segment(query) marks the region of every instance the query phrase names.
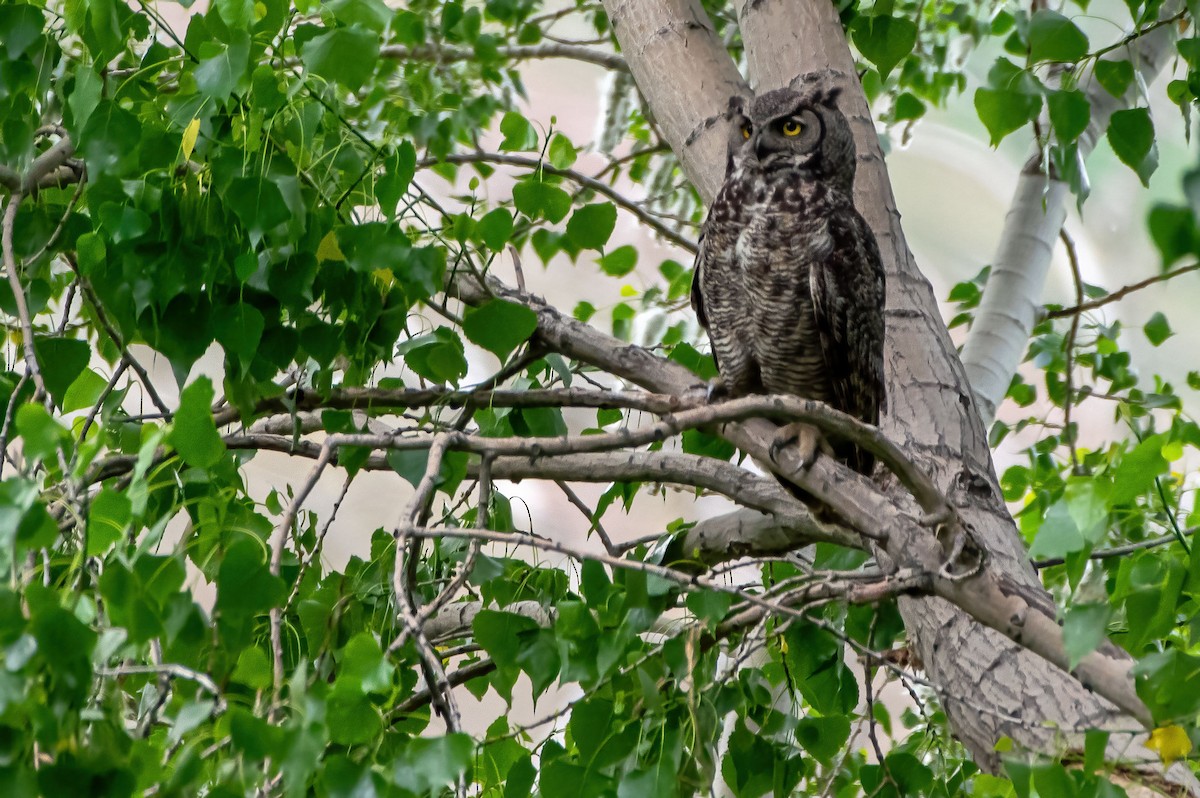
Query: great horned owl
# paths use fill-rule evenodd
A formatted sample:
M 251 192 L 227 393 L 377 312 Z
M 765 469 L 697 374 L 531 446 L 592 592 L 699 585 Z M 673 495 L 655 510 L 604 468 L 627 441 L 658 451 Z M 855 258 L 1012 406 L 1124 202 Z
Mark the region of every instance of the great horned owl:
M 885 277 L 877 242 L 852 200 L 857 155 L 848 121 L 835 105 L 840 90 L 831 86 L 825 73 L 808 73 L 782 88 L 755 98 L 748 109 L 734 99 L 727 114 L 731 129 L 726 179 L 703 224 L 691 294 L 694 309 L 708 333 L 720 375 L 717 391 L 733 396 L 757 393 L 788 394 L 821 401 L 875 426 L 884 403 L 883 356 Z M 811 462 L 819 445 L 829 450 L 812 426 L 795 424 L 782 428 L 771 451 L 795 440 L 803 462 Z M 833 442 L 833 454 L 856 471 L 870 475 L 874 462 L 871 453 L 844 442 Z

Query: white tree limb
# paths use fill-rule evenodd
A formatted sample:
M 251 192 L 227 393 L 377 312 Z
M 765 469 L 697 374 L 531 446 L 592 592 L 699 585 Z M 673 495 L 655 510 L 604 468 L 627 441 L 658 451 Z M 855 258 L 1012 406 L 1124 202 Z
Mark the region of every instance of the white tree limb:
M 1047 168 L 1039 144 L 1035 142 L 1032 155 L 1022 171 L 1008 212 L 979 307 L 962 351 L 962 358 L 979 412 L 989 426 L 1023 357 L 1030 334 L 1037 321 L 1044 286 L 1058 234 L 1066 218 L 1070 188 Z M 1116 98 L 1100 85 L 1091 71 L 1079 83 L 1091 106 L 1091 120 L 1078 142 L 1080 159 L 1085 159 L 1105 132 L 1113 112 L 1136 104 L 1144 87 L 1152 82 L 1172 57 L 1178 30 L 1176 24 L 1163 24 L 1104 55 L 1105 60 L 1129 60 L 1139 75 L 1123 98 Z M 1168 1 L 1160 10 L 1160 20 L 1176 16 L 1182 4 Z

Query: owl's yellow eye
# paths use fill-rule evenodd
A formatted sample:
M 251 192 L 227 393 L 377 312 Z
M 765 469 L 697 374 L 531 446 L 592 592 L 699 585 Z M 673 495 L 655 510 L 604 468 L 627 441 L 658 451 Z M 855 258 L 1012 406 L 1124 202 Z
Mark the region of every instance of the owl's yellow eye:
M 751 137 L 752 129 L 750 125 L 743 125 L 741 129 L 742 134 L 744 139 L 748 139 Z
M 781 130 L 785 136 L 792 137 L 799 135 L 802 129 L 802 125 L 798 121 L 792 120 L 787 120 L 782 125 Z

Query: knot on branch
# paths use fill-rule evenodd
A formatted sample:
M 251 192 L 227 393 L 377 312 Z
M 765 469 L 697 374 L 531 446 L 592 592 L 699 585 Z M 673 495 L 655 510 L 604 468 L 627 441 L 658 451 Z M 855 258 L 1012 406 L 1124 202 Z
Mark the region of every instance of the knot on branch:
M 981 573 L 985 558 L 985 550 L 978 544 L 972 526 L 960 517 L 955 512 L 950 519 L 937 525 L 934 533 L 945 557 L 938 575 L 953 581 L 962 581 Z

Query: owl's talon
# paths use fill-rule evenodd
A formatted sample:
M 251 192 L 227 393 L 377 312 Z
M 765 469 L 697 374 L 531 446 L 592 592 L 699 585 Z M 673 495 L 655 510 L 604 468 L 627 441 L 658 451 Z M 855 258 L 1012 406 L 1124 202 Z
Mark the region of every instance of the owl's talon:
M 708 381 L 706 387 L 705 399 L 706 403 L 711 404 L 723 401 L 731 397 L 731 393 L 728 384 L 719 376 Z
M 801 468 L 809 468 L 815 461 L 818 450 L 828 455 L 832 455 L 832 449 L 816 427 L 800 422 L 796 422 L 781 427 L 773 438 L 768 451 L 771 461 L 778 465 L 778 456 L 782 450 L 790 445 L 794 445 L 797 450 L 797 458 Z

